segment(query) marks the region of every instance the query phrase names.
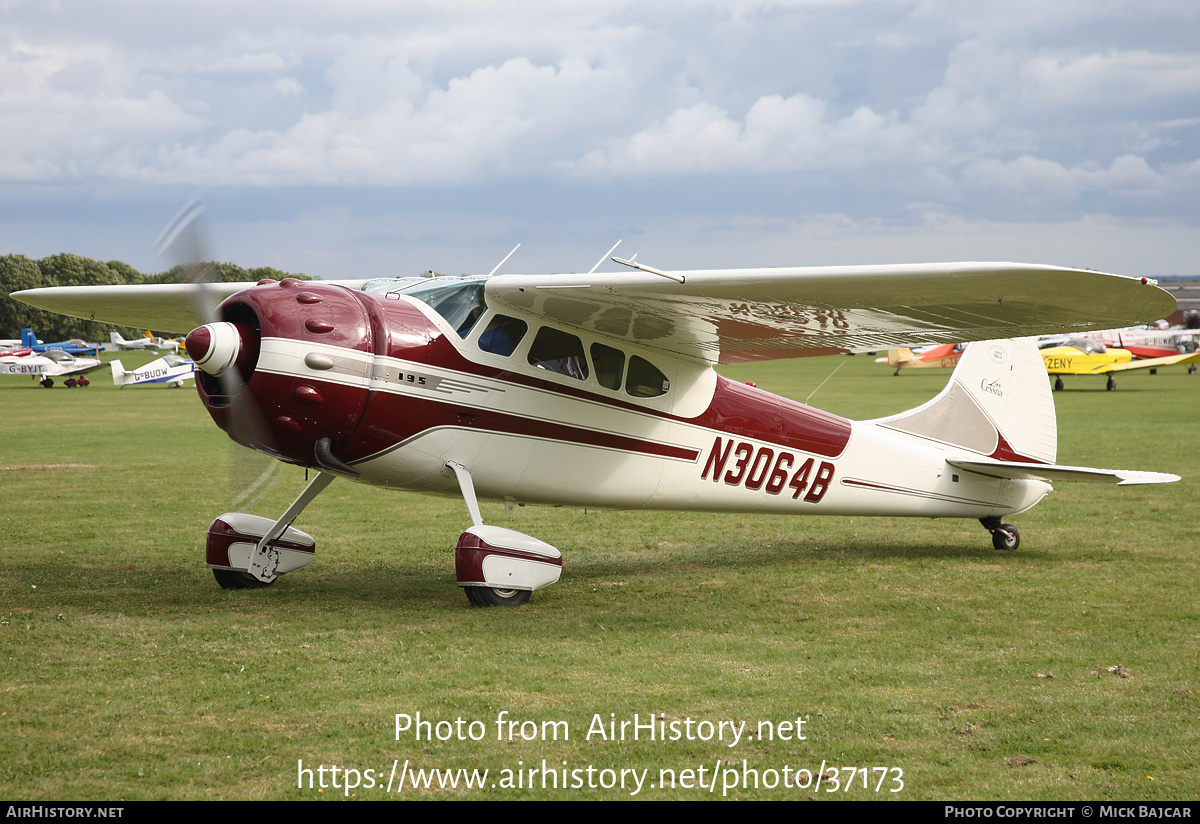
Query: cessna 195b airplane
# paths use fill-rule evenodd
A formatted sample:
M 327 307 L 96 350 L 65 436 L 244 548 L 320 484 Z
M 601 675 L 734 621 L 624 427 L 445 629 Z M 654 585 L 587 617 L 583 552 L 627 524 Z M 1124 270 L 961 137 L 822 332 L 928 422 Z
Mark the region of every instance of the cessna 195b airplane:
M 312 560 L 315 541 L 290 525 L 313 498 L 339 476 L 372 485 L 463 496 L 471 522 L 456 547 L 457 582 L 476 605 L 518 604 L 560 576 L 562 560 L 557 548 L 525 534 L 483 522 L 477 498 L 617 508 L 967 518 L 980 520 L 999 550 L 1018 547 L 1018 531 L 1003 520 L 1036 505 L 1059 479 L 1133 484 L 1178 481 L 1175 475 L 1057 465 L 1055 407 L 1041 356 L 1026 335 L 1125 326 L 1171 314 L 1175 300 L 1151 281 L 1049 266 L 985 263 L 663 272 L 633 260 L 628 272 L 579 274 L 383 279 L 333 284 L 292 279 L 205 287 L 225 300 L 207 317 L 190 303 L 187 285 L 40 289 L 14 294 L 19 300 L 64 314 L 163 330 L 190 330 L 185 344 L 198 366 L 197 392 L 213 419 L 238 443 L 319 473 L 277 520 L 232 512 L 210 527 L 206 561 L 224 588 L 263 587 Z M 851 421 L 725 378 L 714 372 L 714 364 L 876 350 L 922 342 L 972 341 L 943 392 L 917 409 L 875 421 Z

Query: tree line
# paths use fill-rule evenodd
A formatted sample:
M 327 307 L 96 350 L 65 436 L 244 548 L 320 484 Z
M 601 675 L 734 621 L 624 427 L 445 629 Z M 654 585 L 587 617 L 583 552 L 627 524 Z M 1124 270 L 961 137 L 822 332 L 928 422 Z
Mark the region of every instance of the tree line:
M 145 274 L 120 261 L 103 262 L 68 253 L 33 260 L 22 255 L 0 256 L 0 338 L 17 338 L 22 328 L 32 328 L 38 337 L 48 342 L 78 338 L 91 342 L 108 342 L 111 332 L 116 331 L 127 337 L 140 337 L 142 330 L 68 317 L 40 310 L 9 298 L 11 292 L 42 287 L 174 283 L 185 282 L 194 267 L 183 263 L 161 273 Z M 271 267 L 244 268 L 232 263 L 213 263 L 208 279 L 215 282 L 237 282 L 290 277 L 310 279 L 308 275 L 287 273 Z

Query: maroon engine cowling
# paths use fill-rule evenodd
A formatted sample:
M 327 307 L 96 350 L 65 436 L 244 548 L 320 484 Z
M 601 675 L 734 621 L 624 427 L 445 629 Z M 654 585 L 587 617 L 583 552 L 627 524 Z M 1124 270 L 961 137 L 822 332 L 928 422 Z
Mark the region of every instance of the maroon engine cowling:
M 333 346 L 410 362 L 459 369 L 470 366 L 434 323 L 410 301 L 390 299 L 329 284 L 287 279 L 277 282 L 268 280 L 228 298 L 218 308 L 218 321 L 231 325 L 220 333 L 238 340 L 236 360 L 217 377 L 204 371 L 202 351 L 213 343 L 212 330 L 202 326 L 187 335 L 188 351 L 197 362 L 197 389 L 211 416 L 235 441 L 290 463 L 354 473 L 348 464 L 387 449 L 464 411 L 444 401 L 385 392 L 369 392 L 365 385 L 351 386 L 323 377 L 338 374 L 344 378 L 352 374 L 366 384 L 371 372 L 350 358 L 328 372 L 302 366 L 294 369 L 305 376 L 272 374 L 259 368 L 262 342 L 275 338 Z M 407 372 L 385 379 L 424 384 L 427 376 Z M 301 346 L 300 358 L 308 354 Z
M 237 442 L 290 463 L 312 466 L 323 465 L 316 457 L 318 443 L 325 439 L 325 446 L 340 461 L 352 460 L 354 456 L 343 454 L 340 446 L 358 423 L 366 401 L 367 389 L 309 377 L 268 373 L 258 368 L 263 340 L 278 338 L 344 347 L 372 353 L 374 333 L 365 296 L 341 287 L 290 279 L 264 281 L 225 300 L 218 308 L 219 320 L 233 324 L 242 343 L 235 364 L 218 377 L 197 370 L 197 390 L 214 421 Z M 203 350 L 209 337 L 203 326 L 189 335 L 188 342 Z

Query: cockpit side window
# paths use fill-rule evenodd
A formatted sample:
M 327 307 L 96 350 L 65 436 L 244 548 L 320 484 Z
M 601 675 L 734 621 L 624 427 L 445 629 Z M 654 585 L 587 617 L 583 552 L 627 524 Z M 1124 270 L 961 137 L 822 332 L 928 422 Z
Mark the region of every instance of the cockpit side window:
M 539 330 L 529 350 L 528 360 L 531 365 L 581 380 L 586 379 L 590 374 L 582 343 L 578 337 L 544 325 Z
M 522 320 L 502 315 L 495 315 L 480 336 L 478 342 L 480 349 L 497 355 L 510 356 L 528 331 L 528 324 Z

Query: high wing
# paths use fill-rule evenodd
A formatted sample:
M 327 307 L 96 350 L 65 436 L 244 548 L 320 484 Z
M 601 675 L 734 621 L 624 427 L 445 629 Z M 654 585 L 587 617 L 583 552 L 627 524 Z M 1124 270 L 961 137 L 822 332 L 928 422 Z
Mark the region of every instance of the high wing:
M 504 306 L 554 322 L 700 361 L 726 363 L 885 349 L 912 344 L 997 339 L 1064 331 L 1114 328 L 1168 315 L 1175 310 L 1175 299 L 1151 282 L 1078 269 L 1011 263 L 949 263 L 908 265 L 679 271 L 662 276 L 644 271 L 574 275 L 500 275 L 486 279 L 488 302 L 499 310 Z M 173 285 L 46 288 L 14 293 L 16 299 L 63 315 L 183 333 L 205 321 L 192 306 L 195 286 Z M 222 298 L 255 284 L 223 283 L 209 285 L 214 298 Z M 365 281 L 341 281 L 348 288 L 359 288 Z
M 197 306 L 197 285 L 183 284 L 108 285 L 98 286 L 48 287 L 15 292 L 11 297 L 41 309 L 77 318 L 145 329 L 153 329 L 178 333 L 186 333 L 206 322 Z M 204 286 L 213 305 L 236 293 L 255 286 L 257 282 L 234 282 L 230 283 L 211 283 Z M 350 288 L 356 288 L 363 280 L 340 282 Z
M 1101 329 L 1168 315 L 1175 310 L 1175 298 L 1149 281 L 1077 269 L 1013 263 L 948 263 L 934 264 L 670 272 L 668 277 L 641 272 L 576 275 L 501 275 L 490 278 L 485 286 L 492 306 L 507 305 L 561 324 L 704 361 L 726 363 L 885 349 L 912 344 L 996 339 L 1044 334 L 1052 331 Z
M 198 288 L 193 284 L 144 284 L 140 285 L 122 285 L 47 287 L 12 293 L 11 297 L 38 308 L 72 317 L 133 327 L 185 333 L 206 322 L 194 306 Z M 254 286 L 253 282 L 210 283 L 205 287 L 211 293 L 214 304 L 235 293 Z

